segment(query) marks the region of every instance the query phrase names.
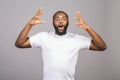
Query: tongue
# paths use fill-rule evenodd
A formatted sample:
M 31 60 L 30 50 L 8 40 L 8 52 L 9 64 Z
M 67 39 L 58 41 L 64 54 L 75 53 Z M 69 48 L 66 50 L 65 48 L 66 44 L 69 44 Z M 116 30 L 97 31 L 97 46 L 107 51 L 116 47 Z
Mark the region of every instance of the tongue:
M 58 28 L 60 29 L 64 29 L 64 26 L 59 26 Z

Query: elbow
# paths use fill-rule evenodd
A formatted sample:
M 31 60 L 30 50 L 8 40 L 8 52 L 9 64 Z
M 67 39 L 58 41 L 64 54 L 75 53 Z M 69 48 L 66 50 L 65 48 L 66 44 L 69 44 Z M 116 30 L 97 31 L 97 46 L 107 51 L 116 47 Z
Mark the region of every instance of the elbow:
M 107 48 L 107 46 L 106 43 L 103 50 L 106 50 Z
M 105 46 L 101 48 L 101 51 L 105 51 L 107 48 L 106 44 Z
M 20 44 L 16 42 L 15 45 L 17 48 L 22 48 L 21 44 Z
M 104 51 L 108 48 L 106 47 L 104 48 L 102 48 L 101 51 Z

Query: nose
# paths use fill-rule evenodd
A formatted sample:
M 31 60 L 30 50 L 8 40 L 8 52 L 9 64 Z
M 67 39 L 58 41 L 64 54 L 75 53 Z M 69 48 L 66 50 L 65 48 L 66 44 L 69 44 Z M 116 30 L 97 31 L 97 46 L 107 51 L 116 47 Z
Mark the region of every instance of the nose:
M 63 20 L 61 19 L 59 19 L 59 23 L 63 23 Z

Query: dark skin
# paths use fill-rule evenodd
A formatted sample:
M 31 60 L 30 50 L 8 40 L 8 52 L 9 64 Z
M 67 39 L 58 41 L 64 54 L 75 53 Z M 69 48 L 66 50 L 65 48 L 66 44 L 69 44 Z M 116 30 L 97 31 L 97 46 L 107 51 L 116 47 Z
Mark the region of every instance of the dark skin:
M 53 24 L 55 29 L 55 33 L 58 35 L 63 35 L 67 33 L 67 28 L 69 23 L 68 19 L 64 13 L 60 12 L 58 13 L 57 13 L 53 19 Z
M 42 14 L 42 9 L 39 9 L 36 13 L 34 17 L 29 21 L 19 35 L 17 39 L 15 45 L 17 46 L 15 47 L 22 48 L 30 48 L 31 46 L 30 41 L 28 35 L 32 27 L 37 24 L 41 24 L 45 22 L 46 21 L 44 21 L 40 19 L 40 15 Z M 90 48 L 88 49 L 98 51 L 103 51 L 107 48 L 105 43 L 101 37 L 90 27 L 85 23 L 81 16 L 79 12 L 76 13 L 76 17 L 75 19 L 79 22 L 74 25 L 77 26 L 83 29 L 84 30 L 91 36 L 92 40 L 90 46 Z M 68 21 L 68 19 L 64 13 L 58 13 L 53 20 L 53 24 L 55 28 L 56 27 L 57 30 L 58 28 L 58 32 L 56 30 L 56 34 L 61 36 L 65 34 L 66 34 L 66 32 L 64 33 L 62 32 L 64 32 L 66 27 L 67 27 Z M 58 33 L 63 33 L 63 34 L 61 35 Z

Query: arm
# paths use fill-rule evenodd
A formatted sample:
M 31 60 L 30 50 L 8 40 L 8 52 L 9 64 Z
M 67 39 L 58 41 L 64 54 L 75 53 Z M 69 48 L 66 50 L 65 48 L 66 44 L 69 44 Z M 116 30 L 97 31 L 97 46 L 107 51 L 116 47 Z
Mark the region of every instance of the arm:
M 76 26 L 80 27 L 88 32 L 88 33 L 92 38 L 92 40 L 90 46 L 90 50 L 94 50 L 101 51 L 105 50 L 107 48 L 105 43 L 101 37 L 90 27 L 85 23 L 81 17 L 79 12 L 75 15 L 77 16 L 76 20 L 80 21 L 74 25 L 76 25 Z
M 42 13 L 42 11 L 40 8 L 36 13 L 36 14 L 26 25 L 19 35 L 15 43 L 15 46 L 19 48 L 30 48 L 31 46 L 30 41 L 28 35 L 28 34 L 33 26 L 34 25 L 42 23 L 44 23 L 44 21 L 40 20 L 39 17 Z

